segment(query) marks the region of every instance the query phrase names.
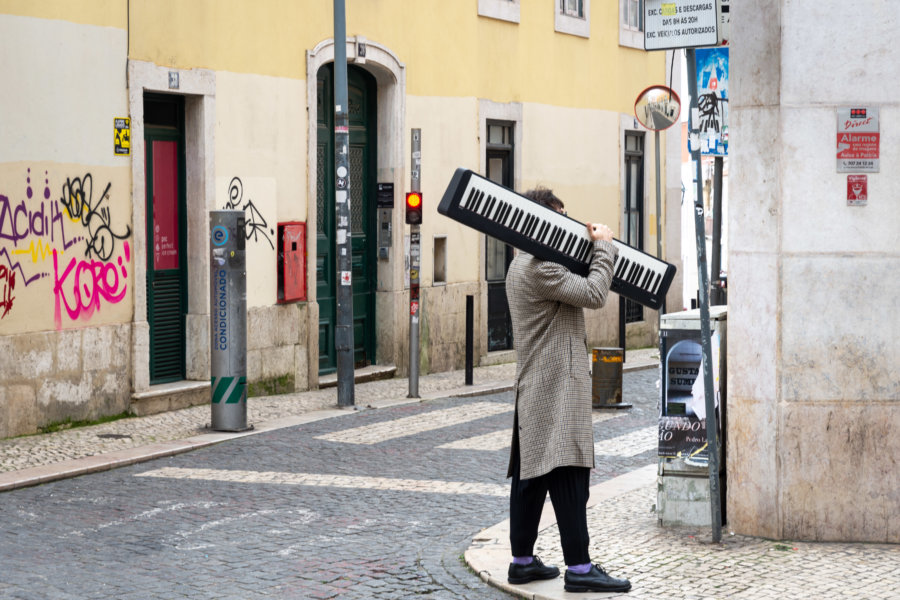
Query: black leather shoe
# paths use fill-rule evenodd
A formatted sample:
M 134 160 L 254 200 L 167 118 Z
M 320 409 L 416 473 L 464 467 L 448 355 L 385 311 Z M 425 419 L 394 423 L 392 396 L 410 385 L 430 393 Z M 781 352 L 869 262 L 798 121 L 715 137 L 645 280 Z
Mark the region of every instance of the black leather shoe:
M 536 580 L 543 580 L 556 578 L 560 573 L 559 569 L 554 566 L 544 565 L 538 556 L 534 556 L 532 562 L 526 565 L 522 565 L 511 563 L 508 572 L 508 583 L 517 584 L 527 583 Z
M 571 592 L 626 592 L 630 590 L 631 584 L 627 579 L 618 579 L 610 576 L 598 565 L 592 565 L 591 569 L 588 573 L 580 574 L 567 570 L 565 574 L 565 590 Z

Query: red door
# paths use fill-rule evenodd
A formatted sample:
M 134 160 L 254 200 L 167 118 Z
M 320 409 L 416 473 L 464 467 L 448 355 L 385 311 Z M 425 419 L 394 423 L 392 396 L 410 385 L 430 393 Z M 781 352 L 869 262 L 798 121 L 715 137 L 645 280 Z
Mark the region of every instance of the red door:
M 150 383 L 155 384 L 185 379 L 185 319 L 187 306 L 185 196 L 183 120 L 183 100 L 177 96 L 153 97 L 148 95 L 145 99 L 145 136 L 146 146 L 145 165 L 147 197 L 147 318 L 150 328 Z

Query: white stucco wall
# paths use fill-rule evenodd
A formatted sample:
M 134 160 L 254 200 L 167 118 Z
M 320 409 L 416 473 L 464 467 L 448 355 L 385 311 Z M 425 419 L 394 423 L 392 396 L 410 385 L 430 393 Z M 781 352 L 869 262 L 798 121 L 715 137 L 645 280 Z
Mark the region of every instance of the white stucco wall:
M 122 30 L 35 18 L 0 15 L 0 60 L 4 91 L 0 97 L 0 265 L 5 272 L 0 283 L 0 334 L 30 332 L 126 322 L 132 317 L 133 269 L 133 233 L 131 229 L 130 157 L 114 155 L 114 118 L 129 116 L 125 84 L 126 35 Z
M 305 138 L 296 134 L 307 130 L 306 84 L 304 80 L 220 72 L 216 74 L 217 125 L 215 135 L 216 153 L 215 208 L 239 207 L 245 211 L 248 225 L 247 256 L 247 307 L 274 305 L 277 299 L 277 225 L 279 221 L 306 221 L 308 212 L 306 179 L 307 147 Z
M 733 4 L 732 26 L 732 107 L 729 239 L 728 392 L 729 405 L 728 516 L 734 531 L 769 537 L 833 540 L 900 541 L 900 480 L 896 476 L 900 399 L 897 374 L 900 363 L 900 322 L 892 308 L 900 291 L 900 211 L 896 210 L 900 176 L 896 168 L 900 138 L 899 52 L 888 43 L 900 25 L 900 16 L 886 3 L 869 0 L 849 4 L 835 0 L 812 3 L 758 0 Z M 836 109 L 859 106 L 879 108 L 881 171 L 869 174 L 869 198 L 867 206 L 847 206 L 847 174 L 836 172 Z

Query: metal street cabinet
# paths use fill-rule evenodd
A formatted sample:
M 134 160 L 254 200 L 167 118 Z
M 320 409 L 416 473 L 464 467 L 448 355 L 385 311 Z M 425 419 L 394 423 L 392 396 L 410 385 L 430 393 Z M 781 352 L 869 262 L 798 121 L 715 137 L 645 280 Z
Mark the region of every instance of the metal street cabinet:
M 701 328 L 699 309 L 662 315 L 660 325 L 660 374 L 659 457 L 657 508 L 659 524 L 663 526 L 711 526 L 711 517 L 709 482 L 709 450 L 707 446 L 705 396 L 702 372 Z M 726 405 L 726 338 L 727 306 L 711 306 L 710 311 L 710 326 L 713 384 L 716 407 L 721 509 L 725 523 L 725 462 L 724 458 Z

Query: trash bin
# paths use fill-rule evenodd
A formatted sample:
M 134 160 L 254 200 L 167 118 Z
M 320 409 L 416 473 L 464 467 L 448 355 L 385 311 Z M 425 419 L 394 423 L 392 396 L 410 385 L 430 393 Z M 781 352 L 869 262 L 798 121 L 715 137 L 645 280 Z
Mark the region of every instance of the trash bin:
M 660 323 L 660 348 L 659 477 L 657 508 L 659 524 L 665 526 L 711 526 L 709 481 L 709 450 L 707 445 L 705 393 L 703 384 L 700 309 L 662 315 Z M 718 439 L 718 458 L 722 515 L 725 522 L 725 440 L 726 392 L 726 340 L 727 306 L 711 306 L 710 311 L 710 328 L 713 381 Z
M 624 352 L 624 348 L 592 348 L 592 408 L 630 408 L 632 404 L 622 403 L 622 391 Z

